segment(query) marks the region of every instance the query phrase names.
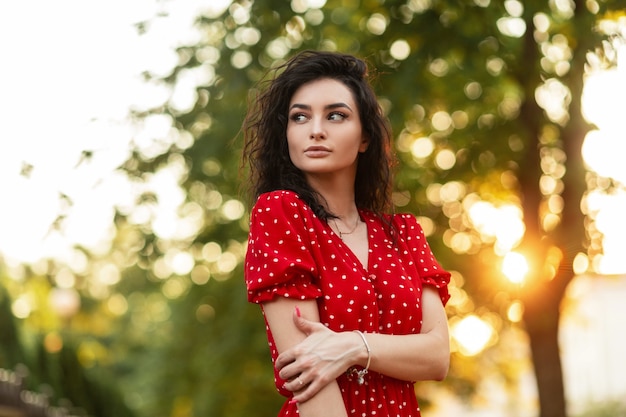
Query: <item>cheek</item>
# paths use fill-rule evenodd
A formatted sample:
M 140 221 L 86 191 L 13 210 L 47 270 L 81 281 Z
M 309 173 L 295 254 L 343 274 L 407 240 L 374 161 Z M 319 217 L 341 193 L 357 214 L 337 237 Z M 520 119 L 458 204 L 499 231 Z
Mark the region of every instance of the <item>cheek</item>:
M 298 132 L 298 126 L 291 123 L 287 125 L 285 132 L 286 132 L 285 136 L 289 147 L 292 147 L 294 143 L 295 144 Z
M 294 140 L 289 138 L 293 136 L 291 134 L 290 136 L 290 131 L 291 130 L 287 129 L 286 139 L 287 143 L 287 149 L 289 157 L 292 161 L 293 162 L 294 160 L 294 156 L 297 155 L 296 148 L 296 144 Z

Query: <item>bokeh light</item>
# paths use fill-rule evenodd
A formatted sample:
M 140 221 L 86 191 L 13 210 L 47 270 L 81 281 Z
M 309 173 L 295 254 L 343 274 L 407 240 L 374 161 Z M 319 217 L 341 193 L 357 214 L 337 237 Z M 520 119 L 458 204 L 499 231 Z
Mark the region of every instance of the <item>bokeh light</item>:
M 465 317 L 451 326 L 451 333 L 454 340 L 458 343 L 461 353 L 467 356 L 473 356 L 483 351 L 488 344 L 493 335 L 494 330 L 490 324 L 477 316 L 472 314 Z
M 514 205 L 508 204 L 497 206 L 491 203 L 483 201 L 474 201 L 468 200 L 467 208 L 471 220 L 476 230 L 480 232 L 484 241 L 494 241 L 494 248 L 497 254 L 504 255 L 517 245 L 523 236 L 525 229 L 520 208 Z
M 507 278 L 512 282 L 518 284 L 523 282 L 529 270 L 528 263 L 526 259 L 522 254 L 515 252 L 508 252 L 504 257 L 502 263 L 502 271 Z

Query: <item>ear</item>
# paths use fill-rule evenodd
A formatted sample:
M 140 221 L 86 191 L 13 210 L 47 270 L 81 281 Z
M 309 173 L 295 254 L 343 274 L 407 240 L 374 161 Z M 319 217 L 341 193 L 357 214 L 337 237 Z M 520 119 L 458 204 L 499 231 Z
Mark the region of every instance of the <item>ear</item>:
M 370 141 L 368 137 L 364 136 L 363 135 L 361 143 L 359 147 L 359 153 L 363 153 L 368 149 L 369 143 Z

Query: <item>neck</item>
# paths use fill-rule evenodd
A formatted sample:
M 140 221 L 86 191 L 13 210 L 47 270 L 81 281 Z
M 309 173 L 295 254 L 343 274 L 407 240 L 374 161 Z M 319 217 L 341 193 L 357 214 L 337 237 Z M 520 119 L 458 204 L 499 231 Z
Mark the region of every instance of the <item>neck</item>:
M 326 181 L 322 178 L 316 177 L 314 178 L 309 178 L 309 182 L 314 189 L 321 195 L 323 199 L 322 203 L 330 213 L 336 216 L 342 221 L 350 224 L 354 224 L 354 220 L 359 216 L 355 201 L 354 190 L 354 178 L 347 178 L 344 182 L 335 178 L 331 181 Z
M 354 225 L 355 219 L 359 218 L 359 213 L 353 195 L 347 196 L 342 195 L 336 198 L 333 198 L 326 194 L 322 194 L 325 200 L 328 212 L 337 217 L 339 221 L 348 225 Z

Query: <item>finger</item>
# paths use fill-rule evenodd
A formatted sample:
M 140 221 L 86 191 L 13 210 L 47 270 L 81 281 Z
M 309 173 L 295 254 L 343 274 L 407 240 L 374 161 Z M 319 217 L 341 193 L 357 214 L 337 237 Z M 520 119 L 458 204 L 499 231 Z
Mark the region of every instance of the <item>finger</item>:
M 297 377 L 301 375 L 302 369 L 295 365 L 295 362 L 291 362 L 293 363 L 286 364 L 283 368 L 279 370 L 278 375 L 282 380 L 287 381 L 293 381 Z
M 317 325 L 320 325 L 320 323 L 310 321 L 298 314 L 299 310 L 295 310 L 293 317 L 294 323 L 298 329 L 308 336 L 315 331 Z
M 308 336 L 310 334 L 304 329 L 303 328 L 303 323 L 306 319 L 302 317 L 300 309 L 296 306 L 295 308 L 292 316 L 295 326 L 306 335 Z
M 284 386 L 287 390 L 294 392 L 298 392 L 302 391 L 307 388 L 307 384 L 308 385 L 305 381 L 304 377 L 301 375 L 286 383 Z
M 302 403 L 307 401 L 317 394 L 322 387 L 317 380 L 311 382 L 307 384 L 303 381 L 302 388 L 295 389 L 290 391 L 294 392 L 293 401 L 298 403 Z M 297 382 L 291 382 L 291 384 L 296 384 L 299 386 L 301 385 Z
M 279 355 L 276 360 L 274 365 L 277 371 L 281 372 L 282 370 L 288 363 L 284 358 Z M 281 377 L 282 379 L 282 374 L 279 374 Z
M 295 357 L 291 350 L 288 350 L 288 351 L 281 353 L 277 358 L 274 365 L 276 369 L 280 372 L 282 369 L 295 361 Z

